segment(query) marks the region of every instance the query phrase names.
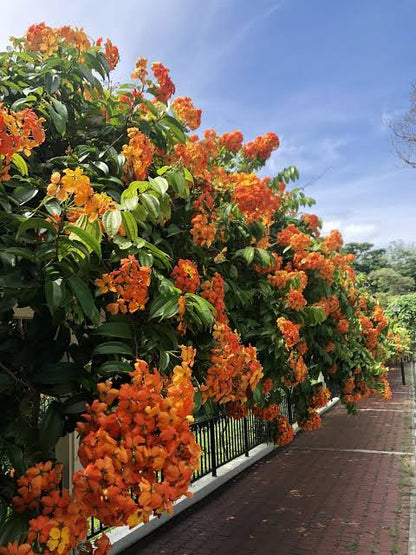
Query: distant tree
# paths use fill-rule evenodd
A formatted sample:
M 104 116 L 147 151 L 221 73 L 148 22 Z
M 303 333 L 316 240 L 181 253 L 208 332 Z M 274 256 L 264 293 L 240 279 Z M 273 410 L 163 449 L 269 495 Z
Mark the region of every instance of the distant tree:
M 404 245 L 404 242 L 392 242 L 386 254 L 387 254 L 388 265 L 395 269 L 399 273 L 404 276 L 413 278 L 416 283 L 416 244 Z
M 415 280 L 411 277 L 404 276 L 396 271 L 395 269 L 388 267 L 384 267 L 375 270 L 369 273 L 369 281 L 372 288 L 375 293 L 384 293 L 390 295 L 401 295 L 412 292 L 415 287 Z
M 352 265 L 356 272 L 359 272 L 368 274 L 372 271 L 387 266 L 386 250 L 382 248 L 380 249 L 374 249 L 374 244 L 367 242 L 352 242 L 346 244 L 344 247 L 344 252 L 354 254 L 356 258 Z
M 393 137 L 392 139 L 397 153 L 399 157 L 403 162 L 411 167 L 416 168 L 416 86 L 412 84 L 412 88 L 410 96 L 410 106 L 407 112 L 399 119 L 390 123 L 390 127 L 392 131 Z
M 387 314 L 408 330 L 413 340 L 416 340 L 416 293 L 412 293 L 410 294 L 403 295 L 396 297 L 392 297 L 389 302 L 387 309 Z

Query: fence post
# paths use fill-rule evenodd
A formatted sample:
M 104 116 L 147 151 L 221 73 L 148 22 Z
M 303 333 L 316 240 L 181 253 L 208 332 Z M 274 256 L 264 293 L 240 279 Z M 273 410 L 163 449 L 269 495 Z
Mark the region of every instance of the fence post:
M 211 454 L 211 460 L 212 472 L 212 476 L 215 477 L 217 476 L 216 450 L 215 431 L 214 420 L 212 417 L 210 420 L 210 432 Z
M 405 374 L 404 361 L 402 357 L 400 363 L 401 370 L 402 384 L 405 385 L 406 385 L 406 379 Z
M 288 418 L 291 425 L 293 422 L 293 415 L 291 398 L 291 394 L 289 391 L 287 395 L 288 411 Z
M 244 434 L 245 456 L 248 457 L 249 455 L 249 445 L 248 428 L 247 417 L 244 417 L 243 422 L 244 430 Z

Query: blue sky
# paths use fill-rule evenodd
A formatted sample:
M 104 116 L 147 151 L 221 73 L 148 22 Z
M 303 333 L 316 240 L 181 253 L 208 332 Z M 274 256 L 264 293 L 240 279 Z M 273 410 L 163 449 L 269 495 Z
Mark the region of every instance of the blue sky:
M 241 129 L 248 140 L 271 129 L 279 135 L 282 146 L 269 161 L 267 171 L 270 176 L 288 165 L 296 165 L 301 173 L 301 185 L 318 201 L 314 211 L 324 218 L 326 231 L 337 226 L 348 241 L 369 241 L 382 246 L 393 240 L 416 241 L 416 170 L 408 169 L 399 161 L 391 144 L 387 121 L 405 111 L 408 106 L 410 86 L 416 79 L 416 0 L 255 0 L 164 0 L 84 1 L 14 0 L 3 4 L 0 45 L 5 46 L 10 35 L 22 35 L 30 23 L 44 21 L 53 26 L 68 24 L 83 27 L 91 37 L 109 36 L 120 49 L 122 59 L 115 77 L 122 82 L 128 81 L 136 56 L 146 56 L 152 61 L 162 61 L 169 67 L 179 95 L 192 97 L 195 104 L 203 110 L 203 128 L 216 128 L 219 132 Z

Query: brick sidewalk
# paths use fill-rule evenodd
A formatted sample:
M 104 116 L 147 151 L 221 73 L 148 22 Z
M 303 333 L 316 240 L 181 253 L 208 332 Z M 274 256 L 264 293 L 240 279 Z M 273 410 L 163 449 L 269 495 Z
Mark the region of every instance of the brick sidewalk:
M 308 554 L 329 555 L 353 553 L 363 555 L 407 555 L 411 487 L 413 482 L 412 457 L 401 453 L 411 453 L 412 409 L 412 386 L 401 386 L 400 371 L 394 370 L 389 373 L 394 396 L 390 401 L 374 399 L 359 404 L 359 417 L 348 416 L 344 408 L 338 405 L 323 417 L 322 430 L 300 434 L 291 445 L 256 464 L 202 501 L 125 551 L 125 555 L 250 555 L 299 555 Z M 410 383 L 410 368 L 406 369 Z

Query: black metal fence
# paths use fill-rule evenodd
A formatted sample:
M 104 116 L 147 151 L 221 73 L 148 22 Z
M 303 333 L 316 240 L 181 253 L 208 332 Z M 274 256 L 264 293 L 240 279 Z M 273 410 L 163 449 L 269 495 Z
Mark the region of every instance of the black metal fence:
M 193 475 L 191 482 L 195 482 L 201 478 L 210 474 L 215 477 L 219 468 L 239 457 L 244 455 L 248 457 L 251 450 L 263 443 L 271 442 L 273 440 L 271 427 L 270 423 L 255 418 L 250 412 L 247 417 L 237 420 L 222 414 L 207 417 L 196 420 L 190 427 L 194 433 L 196 441 L 201 447 L 200 467 Z M 287 416 L 293 425 L 294 418 L 290 396 L 279 403 L 280 415 Z M 91 517 L 88 537 L 90 538 L 102 532 L 107 528 L 96 519 Z

